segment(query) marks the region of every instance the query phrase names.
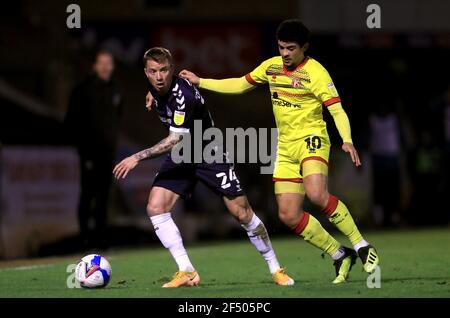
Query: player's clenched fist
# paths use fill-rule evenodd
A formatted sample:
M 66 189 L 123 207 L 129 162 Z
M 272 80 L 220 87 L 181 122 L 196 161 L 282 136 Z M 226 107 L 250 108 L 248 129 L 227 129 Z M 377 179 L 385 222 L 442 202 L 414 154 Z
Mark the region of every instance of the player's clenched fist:
M 113 170 L 113 173 L 116 178 L 116 179 L 125 178 L 129 171 L 133 169 L 138 164 L 139 160 L 133 156 L 130 156 L 121 161 L 119 164 L 117 164 Z
M 182 70 L 179 74 L 179 76 L 187 80 L 193 84 L 197 86 L 198 86 L 200 82 L 200 78 L 197 75 L 190 71 L 186 70 Z

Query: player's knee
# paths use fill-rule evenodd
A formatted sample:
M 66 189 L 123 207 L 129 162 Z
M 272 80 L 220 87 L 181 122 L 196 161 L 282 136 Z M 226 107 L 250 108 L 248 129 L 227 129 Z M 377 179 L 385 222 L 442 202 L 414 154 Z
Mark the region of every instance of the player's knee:
M 251 222 L 254 213 L 250 206 L 249 208 L 246 208 L 244 213 L 242 217 L 241 218 L 240 223 L 245 224 L 247 224 Z
M 279 208 L 278 212 L 279 218 L 284 224 L 294 229 L 297 225 L 302 216 L 303 212 L 291 209 L 285 208 Z
M 242 224 L 246 224 L 250 222 L 253 216 L 253 211 L 246 197 L 239 197 L 239 198 L 229 201 L 227 201 L 227 206 L 229 210 L 230 213 L 235 217 L 238 222 Z
M 313 189 L 311 190 L 306 190 L 306 194 L 312 203 L 322 208 L 326 206 L 328 199 L 329 195 L 327 191 L 326 190 L 318 189 Z
M 147 213 L 150 217 L 165 213 L 169 211 L 165 211 L 165 207 L 157 200 L 149 200 L 146 207 Z
M 248 206 L 249 207 L 240 207 L 236 210 L 238 210 L 235 216 L 236 216 L 237 220 L 242 224 L 247 224 L 251 221 L 253 214 L 253 213 L 252 209 Z

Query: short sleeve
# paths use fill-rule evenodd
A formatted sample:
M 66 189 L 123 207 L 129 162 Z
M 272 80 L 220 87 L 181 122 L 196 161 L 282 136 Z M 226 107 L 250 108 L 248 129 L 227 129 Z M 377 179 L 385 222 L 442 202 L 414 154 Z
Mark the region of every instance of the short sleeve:
M 271 65 L 272 61 L 271 60 L 273 59 L 268 59 L 260 64 L 259 66 L 249 73 L 245 75 L 246 80 L 251 84 L 254 85 L 263 84 L 268 82 L 267 76 L 266 72 L 268 67 Z
M 312 74 L 313 80 L 311 87 L 311 90 L 321 103 L 326 107 L 337 103 L 341 101 L 339 95 L 335 86 L 328 72 L 324 67 L 321 66 Z

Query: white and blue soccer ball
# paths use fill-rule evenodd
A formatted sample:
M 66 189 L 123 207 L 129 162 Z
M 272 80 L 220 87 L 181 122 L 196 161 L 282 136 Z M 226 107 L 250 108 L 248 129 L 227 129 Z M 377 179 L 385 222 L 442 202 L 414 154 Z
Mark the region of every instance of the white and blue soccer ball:
M 112 269 L 110 264 L 105 258 L 100 255 L 96 254 L 91 254 L 82 258 L 80 262 L 77 265 L 75 271 L 75 277 L 82 287 L 89 288 L 98 288 L 105 287 L 109 282 L 111 278 Z

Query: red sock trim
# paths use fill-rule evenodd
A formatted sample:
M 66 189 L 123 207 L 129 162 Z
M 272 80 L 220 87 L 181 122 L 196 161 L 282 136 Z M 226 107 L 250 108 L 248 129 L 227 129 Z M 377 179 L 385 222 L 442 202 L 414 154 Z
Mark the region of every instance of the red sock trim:
M 303 232 L 307 225 L 309 221 L 309 216 L 310 216 L 308 212 L 304 211 L 303 215 L 299 223 L 295 228 L 294 230 L 295 234 L 299 235 Z
M 329 199 L 327 204 L 325 208 L 321 211 L 325 213 L 327 217 L 330 217 L 336 209 L 339 200 L 336 196 L 330 195 L 329 194 Z

